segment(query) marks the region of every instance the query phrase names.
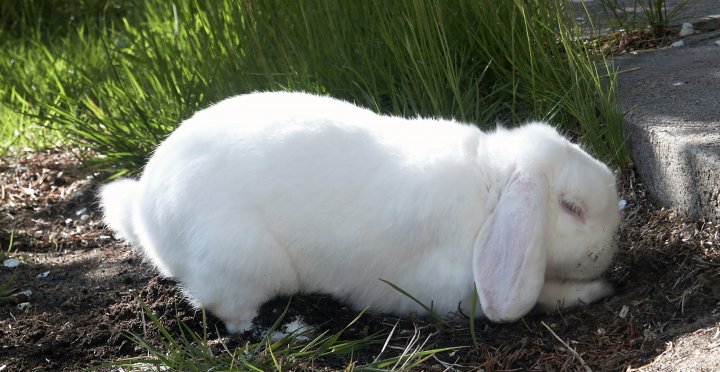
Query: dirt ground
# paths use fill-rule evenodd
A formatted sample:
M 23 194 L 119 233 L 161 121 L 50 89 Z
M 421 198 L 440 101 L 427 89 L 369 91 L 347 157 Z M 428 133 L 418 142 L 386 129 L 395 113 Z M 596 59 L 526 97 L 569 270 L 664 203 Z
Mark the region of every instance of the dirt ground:
M 101 223 L 94 195 L 99 176 L 82 172 L 72 154 L 59 150 L 20 153 L 0 160 L 0 248 L 6 258 L 12 232 L 15 240 L 8 255 L 21 261 L 16 268 L 0 266 L 0 370 L 77 370 L 145 353 L 128 339 L 127 333 L 139 334 L 159 346 L 157 331 L 145 320 L 137 296 L 143 299 L 171 332 L 179 332 L 178 319 L 199 331 L 202 315 L 184 301 L 172 281 L 160 278 L 135 249 L 116 241 Z M 669 211 L 653 207 L 632 174 L 625 174 L 623 192 L 628 203 L 620 237 L 621 252 L 606 277 L 617 286 L 617 294 L 604 302 L 560 315 L 531 315 L 514 324 L 500 325 L 477 321 L 479 348 L 473 348 L 468 327 L 439 328 L 433 321 L 402 319 L 393 342 L 400 346 L 416 331 L 429 338 L 427 347 L 468 345 L 464 349 L 439 354 L 425 362 L 422 369 L 493 370 L 623 370 L 639 368 L 643 370 L 720 370 L 720 228 L 710 221 L 689 221 Z M 307 323 L 332 330 L 340 329 L 356 316 L 355 312 L 323 295 L 295 297 L 287 318 L 300 317 Z M 393 326 L 398 319 L 380 314 L 367 314 L 348 333 L 349 338 Z M 228 346 L 241 345 L 258 337 L 250 334 L 227 336 L 220 322 L 209 316 L 210 337 L 218 338 L 215 328 Z M 279 299 L 264 306 L 258 319 L 260 325 L 270 325 L 285 306 L 287 299 Z M 382 344 L 358 354 L 355 359 L 373 359 Z M 329 360 L 316 363 L 331 369 L 342 368 L 347 361 Z M 1 295 L 4 289 L 12 292 L 10 296 Z

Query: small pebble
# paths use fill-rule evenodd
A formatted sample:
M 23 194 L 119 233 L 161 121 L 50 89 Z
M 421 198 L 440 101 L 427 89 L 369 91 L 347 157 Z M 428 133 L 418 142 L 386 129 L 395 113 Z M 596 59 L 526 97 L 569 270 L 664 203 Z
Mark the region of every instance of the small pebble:
M 50 272 L 51 271 L 47 271 L 43 272 L 37 275 L 38 278 L 44 278 L 48 276 Z
M 21 262 L 18 260 L 14 258 L 8 258 L 10 259 L 6 259 L 2 262 L 5 267 L 12 268 L 19 266 Z
M 22 311 L 28 310 L 32 307 L 31 303 L 27 302 L 25 302 L 17 305 L 17 308 Z
M 679 33 L 679 36 L 682 37 L 689 35 L 693 33 L 693 25 L 690 23 L 683 23 L 681 27 L 681 29 Z
M 620 318 L 625 319 L 629 311 L 629 307 L 627 305 L 623 305 L 620 311 L 619 316 Z
M 680 47 L 684 46 L 684 42 L 681 40 L 679 41 L 674 42 L 670 45 L 673 47 Z
M 716 40 L 715 43 L 716 45 L 720 46 L 720 40 Z

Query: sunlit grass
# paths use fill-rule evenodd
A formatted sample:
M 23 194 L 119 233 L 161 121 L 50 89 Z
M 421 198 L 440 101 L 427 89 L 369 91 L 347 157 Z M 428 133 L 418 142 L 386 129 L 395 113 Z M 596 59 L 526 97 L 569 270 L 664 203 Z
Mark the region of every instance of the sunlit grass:
M 98 17 L 46 42 L 45 34 L 25 40 L 0 62 L 3 89 L 0 100 L 15 110 L 27 112 L 33 124 L 56 129 L 68 143 L 84 145 L 104 156 L 88 160 L 90 165 L 119 174 L 138 172 L 157 143 L 193 112 L 231 95 L 260 90 L 303 90 L 344 98 L 383 113 L 407 116 L 430 116 L 451 117 L 491 129 L 499 119 L 509 125 L 532 119 L 547 119 L 585 142 L 595 154 L 618 165 L 625 164 L 620 114 L 615 98 L 614 74 L 584 48 L 565 0 L 428 2 L 424 1 L 269 1 L 245 2 L 199 0 L 175 3 L 158 1 L 126 1 L 127 12 Z

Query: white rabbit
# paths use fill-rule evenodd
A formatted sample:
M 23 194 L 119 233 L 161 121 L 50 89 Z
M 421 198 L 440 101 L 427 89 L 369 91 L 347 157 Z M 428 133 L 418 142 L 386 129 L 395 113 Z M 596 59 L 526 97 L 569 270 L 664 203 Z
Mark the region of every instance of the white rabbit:
M 139 180 L 119 180 L 106 185 L 100 193 L 106 223 L 130 243 L 139 246 L 164 275 L 177 278 L 192 301 L 207 308 L 224 321 L 231 333 L 248 329 L 261 304 L 277 295 L 319 292 L 329 293 L 355 307 L 402 314 L 424 311 L 420 305 L 378 279 L 388 280 L 444 316 L 462 309 L 467 315 L 476 287 L 479 298 L 478 315 L 500 323 L 518 320 L 536 305 L 549 310 L 592 302 L 611 294 L 613 288 L 600 277 L 617 251 L 613 240 L 620 218 L 614 177 L 609 169 L 543 123 L 531 123 L 519 128 L 485 133 L 473 126 L 445 120 L 416 119 L 382 116 L 340 100 L 303 93 L 268 92 L 235 96 L 199 112 L 186 121 L 157 148 Z

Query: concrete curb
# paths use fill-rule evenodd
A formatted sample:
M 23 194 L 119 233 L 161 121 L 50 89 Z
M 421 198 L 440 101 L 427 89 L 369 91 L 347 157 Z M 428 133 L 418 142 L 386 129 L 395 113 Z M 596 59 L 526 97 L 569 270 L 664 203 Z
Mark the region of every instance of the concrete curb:
M 616 68 L 630 71 L 619 75 L 619 87 L 621 102 L 628 112 L 625 129 L 638 175 L 645 184 L 651 196 L 662 206 L 673 207 L 693 218 L 707 218 L 720 221 L 720 43 L 720 32 L 708 32 L 683 38 L 684 46 L 615 58 Z M 710 16 L 696 19 L 693 23 L 695 30 L 720 29 L 720 16 Z

